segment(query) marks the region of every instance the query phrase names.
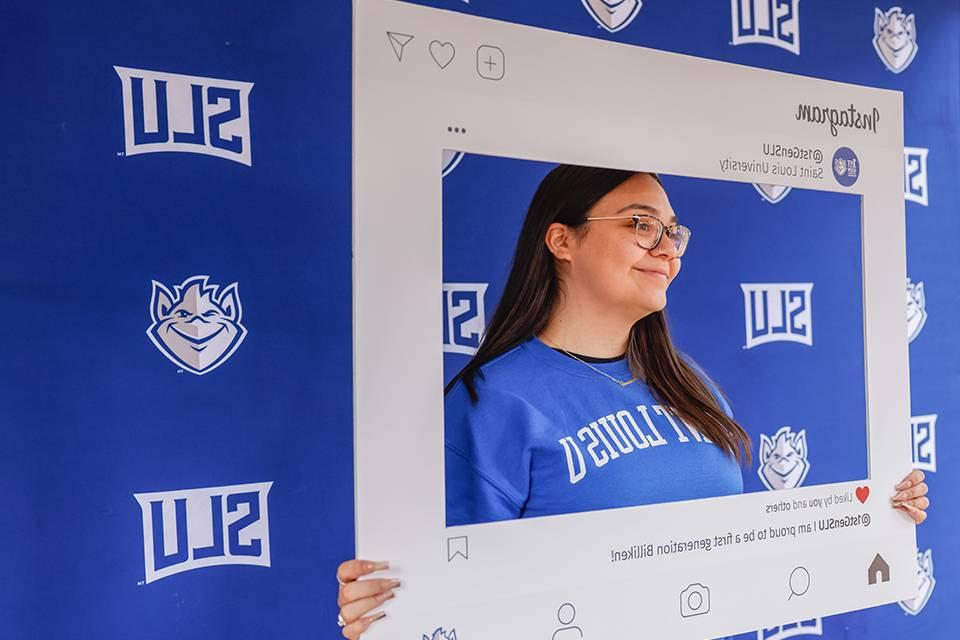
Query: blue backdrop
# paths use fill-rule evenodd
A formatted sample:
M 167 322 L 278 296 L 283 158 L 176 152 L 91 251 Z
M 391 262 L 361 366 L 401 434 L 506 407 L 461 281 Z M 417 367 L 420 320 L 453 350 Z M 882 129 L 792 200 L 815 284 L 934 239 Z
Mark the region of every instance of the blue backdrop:
M 0 627 L 9 638 L 336 638 L 335 566 L 353 552 L 350 240 L 351 12 L 350 2 L 108 2 L 93 7 L 61 2 L 5 3 L 0 11 L 2 114 L 0 266 L 3 372 L 0 388 L 0 481 L 8 506 L 0 511 L 0 542 L 9 559 L 0 576 Z M 919 579 L 930 598 L 749 633 L 742 637 L 946 638 L 955 636 L 958 560 L 954 544 L 958 523 L 955 419 L 960 408 L 957 326 L 960 277 L 957 168 L 960 152 L 960 1 L 924 0 L 892 5 L 755 0 L 649 0 L 611 18 L 600 10 L 605 0 L 421 0 L 421 4 L 670 51 L 904 92 L 907 220 L 912 414 L 915 464 L 925 469 L 934 499 L 930 520 L 918 530 Z M 726 185 L 731 205 L 771 216 L 817 206 L 815 193 L 793 191 L 774 204 L 746 185 Z M 859 293 L 822 298 L 817 283 L 812 292 L 815 320 L 857 316 Z M 723 357 L 677 326 L 684 347 L 713 368 Z M 669 186 L 677 210 L 696 208 L 697 188 L 678 179 Z M 818 443 L 809 453 L 812 474 L 831 468 L 831 446 Z M 770 359 L 790 344 L 767 344 L 740 352 Z M 206 287 L 188 286 L 193 276 L 208 276 Z M 723 380 L 735 400 L 740 382 Z M 758 483 L 755 466 L 744 477 Z M 766 19 L 773 3 L 779 20 Z

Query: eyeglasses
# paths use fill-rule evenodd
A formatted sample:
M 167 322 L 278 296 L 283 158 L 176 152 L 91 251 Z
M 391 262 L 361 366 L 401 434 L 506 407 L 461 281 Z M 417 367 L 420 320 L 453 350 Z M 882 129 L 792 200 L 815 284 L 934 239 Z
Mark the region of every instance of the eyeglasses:
M 687 247 L 691 233 L 690 229 L 682 225 L 676 224 L 667 227 L 655 216 L 644 214 L 636 214 L 629 216 L 586 217 L 586 221 L 609 220 L 634 220 L 635 240 L 639 247 L 649 250 L 653 250 L 658 246 L 665 233 L 674 246 L 678 258 L 683 255 Z

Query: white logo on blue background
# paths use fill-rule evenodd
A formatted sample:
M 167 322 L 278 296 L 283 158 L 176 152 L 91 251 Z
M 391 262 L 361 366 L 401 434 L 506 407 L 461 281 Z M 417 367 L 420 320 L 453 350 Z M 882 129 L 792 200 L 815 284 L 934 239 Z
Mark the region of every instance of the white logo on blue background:
M 270 566 L 270 550 L 267 497 L 273 482 L 257 483 L 185 490 L 134 494 L 142 513 L 145 569 L 145 582 L 149 583 L 188 570 L 221 565 L 237 565 Z
M 832 166 L 834 176 L 838 183 L 846 187 L 850 187 L 858 180 L 860 173 L 860 166 L 858 158 L 854 151 L 847 147 L 840 147 L 836 151 L 833 157 Z
M 484 297 L 488 283 L 443 283 L 443 351 L 473 356 L 476 352 L 485 333 L 485 316 Z
M 742 283 L 740 286 L 744 296 L 746 342 L 744 348 L 748 349 L 767 343 L 781 341 L 794 342 L 812 346 L 812 293 L 813 283 Z
M 753 44 L 763 44 L 779 47 L 799 56 L 800 50 L 799 11 L 799 0 L 731 0 L 732 45 Z
M 932 550 L 928 549 L 923 552 L 917 551 L 917 571 L 918 597 L 898 602 L 901 608 L 909 615 L 918 615 L 928 602 L 936 584 L 932 559 Z
M 123 100 L 125 151 L 126 156 L 156 152 L 185 152 L 209 155 L 231 160 L 251 166 L 249 96 L 253 83 L 143 70 L 114 66 L 121 80 Z
M 452 629 L 448 632 L 441 628 L 437 628 L 431 635 L 423 634 L 422 640 L 457 640 L 456 631 Z
M 802 484 L 810 468 L 805 430 L 794 432 L 788 425 L 779 429 L 772 438 L 760 433 L 761 438 L 758 475 L 768 490 L 794 489 Z
M 208 373 L 224 363 L 237 349 L 247 334 L 246 328 L 241 324 L 242 310 L 236 282 L 222 289 L 215 285 L 208 284 L 208 276 L 192 276 L 179 285 L 174 286 L 172 292 L 160 282 L 153 281 L 150 308 L 152 323 L 146 332 L 153 343 L 170 361 L 187 371 L 199 375 Z
M 792 187 L 780 185 L 776 185 L 765 183 L 753 183 L 753 186 L 764 200 L 772 204 L 778 203 L 786 197 L 792 189 Z
M 936 425 L 938 414 L 911 416 L 912 463 L 915 469 L 932 472 L 936 472 L 937 468 L 936 453 Z
M 912 62 L 919 48 L 916 37 L 916 26 L 914 14 L 905 15 L 899 6 L 894 6 L 884 13 L 881 9 L 875 8 L 874 34 L 873 45 L 879 57 L 888 70 L 894 73 L 899 73 L 906 69 Z
M 904 147 L 904 194 L 906 200 L 925 206 L 929 206 L 928 195 L 927 164 L 928 148 Z
M 635 19 L 642 7 L 642 0 L 581 0 L 583 5 L 600 26 L 612 33 L 625 28 Z
M 786 624 L 775 627 L 762 629 L 757 631 L 757 640 L 785 640 L 800 636 L 823 636 L 822 622 L 820 618 L 814 618 L 794 623 Z
M 909 277 L 906 281 L 906 295 L 908 338 L 908 343 L 913 342 L 917 337 L 921 331 L 927 319 L 927 313 L 925 309 L 925 294 L 923 282 L 912 283 Z

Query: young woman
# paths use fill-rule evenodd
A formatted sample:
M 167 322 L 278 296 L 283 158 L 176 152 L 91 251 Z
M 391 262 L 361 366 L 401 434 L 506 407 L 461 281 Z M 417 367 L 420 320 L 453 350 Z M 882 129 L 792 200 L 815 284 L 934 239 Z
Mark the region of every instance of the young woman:
M 512 269 L 500 302 L 477 354 L 447 387 L 445 409 L 447 524 L 454 525 L 664 502 L 742 493 L 741 461 L 749 460 L 750 440 L 712 380 L 672 345 L 664 312 L 667 289 L 677 275 L 690 238 L 689 229 L 679 225 L 659 178 L 654 174 L 561 165 L 547 175 L 536 192 L 519 237 Z M 397 580 L 360 578 L 388 565 L 351 559 L 338 567 L 340 622 L 344 637 L 354 640 L 385 613 L 369 612 L 395 595 Z M 929 503 L 922 473 L 914 470 L 896 487 L 893 505 L 921 523 Z

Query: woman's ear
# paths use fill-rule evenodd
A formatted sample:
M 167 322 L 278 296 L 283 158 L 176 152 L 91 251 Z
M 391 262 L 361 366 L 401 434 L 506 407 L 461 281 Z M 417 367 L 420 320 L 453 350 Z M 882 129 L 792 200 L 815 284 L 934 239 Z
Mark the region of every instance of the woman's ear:
M 549 250 L 557 260 L 569 262 L 572 258 L 570 249 L 570 245 L 573 238 L 573 232 L 571 228 L 561 223 L 551 223 L 547 229 L 544 239 L 545 244 Z

